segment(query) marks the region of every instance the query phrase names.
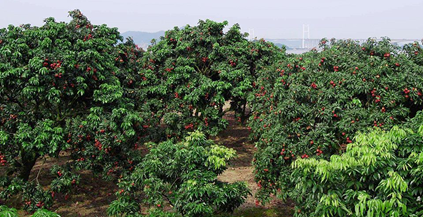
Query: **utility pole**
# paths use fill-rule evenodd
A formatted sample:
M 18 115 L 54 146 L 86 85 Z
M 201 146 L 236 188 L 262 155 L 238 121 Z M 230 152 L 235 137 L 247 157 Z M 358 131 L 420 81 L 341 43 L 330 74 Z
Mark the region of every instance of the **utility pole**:
M 303 34 L 302 43 L 302 47 L 303 49 L 307 47 L 305 45 L 306 33 L 307 35 L 307 39 L 310 39 L 310 32 L 309 25 L 303 24 Z

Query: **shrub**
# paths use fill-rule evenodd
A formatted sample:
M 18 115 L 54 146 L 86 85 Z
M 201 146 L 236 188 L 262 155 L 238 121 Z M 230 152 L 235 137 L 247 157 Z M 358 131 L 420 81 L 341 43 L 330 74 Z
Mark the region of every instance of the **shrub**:
M 291 196 L 296 202 L 296 216 L 421 216 L 423 212 L 423 204 L 421 200 L 423 189 L 422 181 L 423 159 L 423 124 L 417 132 L 404 128 L 394 127 L 388 131 L 376 129 L 366 134 L 358 134 L 355 138 L 355 142 L 347 146 L 346 152 L 340 156 L 335 154 L 329 160 L 319 159 L 297 159 L 293 164 L 294 171 L 292 175 L 292 181 L 297 185 Z
M 215 211 L 231 212 L 237 207 L 242 204 L 250 193 L 245 183 L 238 182 L 229 184 L 218 180 L 217 176 L 223 172 L 226 168 L 228 161 L 235 156 L 235 151 L 224 147 L 213 144 L 213 142 L 206 140 L 205 135 L 197 131 L 191 133 L 182 141 L 175 144 L 171 140 L 157 144 L 151 144 L 151 149 L 140 164 L 136 166 L 135 171 L 129 176 L 119 182 L 120 191 L 116 193 L 119 198 L 111 204 L 108 210 L 108 214 L 112 216 L 134 215 L 139 211 L 140 193 L 144 194 L 144 202 L 161 210 L 167 203 L 183 216 L 211 216 Z
M 17 210 L 14 208 L 9 208 L 3 205 L 1 206 L 0 207 L 0 217 L 18 217 Z
M 422 95 L 423 87 L 423 68 L 410 59 L 407 53 L 400 48 L 392 45 L 388 39 L 377 41 L 370 39 L 363 44 L 349 40 L 332 41 L 330 45 L 322 42 L 323 50 L 319 52 L 314 50 L 299 56 L 293 55 L 269 67 L 260 74 L 254 94 L 249 99 L 249 103 L 252 107 L 252 114 L 249 125 L 252 129 L 252 136 L 258 148 L 254 160 L 256 179 L 261 189 L 257 197 L 266 202 L 270 193 L 286 196 L 289 191 L 294 185 L 289 178 L 292 171 L 288 166 L 298 158 L 323 158 L 328 159 L 333 154 L 342 153 L 348 145 L 354 141 L 353 137 L 357 131 L 364 131 L 371 127 L 379 127 L 383 129 L 390 129 L 393 125 L 402 123 L 423 108 L 423 99 Z
M 14 208 L 9 208 L 6 206 L 2 205 L 1 207 L 0 205 L 0 217 L 18 217 L 18 214 L 16 209 Z M 40 209 L 36 211 L 31 217 L 59 217 L 61 216 L 53 212 L 49 211 L 45 209 Z
M 30 217 L 59 217 L 61 216 L 56 213 L 49 211 L 45 209 L 39 209 Z

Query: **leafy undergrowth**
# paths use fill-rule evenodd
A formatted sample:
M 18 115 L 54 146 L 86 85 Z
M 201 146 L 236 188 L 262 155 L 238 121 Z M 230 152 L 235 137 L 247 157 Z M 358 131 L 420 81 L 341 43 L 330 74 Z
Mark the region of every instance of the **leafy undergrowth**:
M 88 172 L 81 174 L 81 181 L 77 190 L 66 199 L 65 195 L 57 195 L 57 201 L 51 209 L 62 216 L 72 217 L 95 216 L 106 216 L 106 210 L 111 202 L 116 198 L 114 194 L 118 187 L 111 182 L 105 181 L 98 177 L 93 176 Z M 236 150 L 237 154 L 237 158 L 231 161 L 231 164 L 225 172 L 219 176 L 220 180 L 229 182 L 246 181 L 253 194 L 257 192 L 258 188 L 254 180 L 253 168 L 251 164 L 255 150 L 254 146 L 248 139 L 249 132 L 247 127 L 243 126 L 236 121 L 232 112 L 225 114 L 225 118 L 229 123 L 228 128 L 217 136 L 210 138 L 215 142 Z M 285 203 L 276 199 L 265 206 L 256 205 L 256 200 L 251 195 L 244 204 L 235 211 L 232 215 L 228 214 L 219 215 L 219 217 L 233 216 L 236 217 L 285 217 L 292 216 L 294 208 L 294 204 L 289 201 Z M 54 165 L 63 164 L 69 159 L 66 155 L 59 158 L 59 160 L 49 159 L 44 162 L 39 160 L 32 171 L 31 179 L 35 179 L 40 170 L 39 179 L 40 184 L 49 183 L 52 178 L 49 169 Z M 22 210 L 18 211 L 19 216 L 28 217 L 32 215 Z
M 286 208 L 288 209 L 274 208 L 269 208 L 251 207 L 253 208 L 243 209 L 238 209 L 240 210 L 235 212 L 231 215 L 220 215 L 217 217 L 291 217 L 292 215 L 292 209 L 288 207 Z

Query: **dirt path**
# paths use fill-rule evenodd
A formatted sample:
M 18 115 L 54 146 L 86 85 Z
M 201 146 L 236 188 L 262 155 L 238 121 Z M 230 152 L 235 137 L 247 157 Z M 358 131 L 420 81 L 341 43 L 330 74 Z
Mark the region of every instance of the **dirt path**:
M 235 119 L 233 112 L 228 112 L 224 117 L 229 123 L 228 128 L 217 136 L 212 138 L 211 139 L 217 143 L 236 150 L 237 154 L 237 158 L 231 161 L 231 165 L 224 173 L 219 176 L 219 179 L 223 181 L 230 182 L 242 181 L 247 182 L 248 186 L 251 190 L 253 195 L 257 192 L 258 188 L 254 180 L 254 170 L 251 164 L 255 150 L 254 144 L 252 144 L 248 138 L 249 134 L 248 128 L 239 124 Z M 236 210 L 233 216 L 256 217 L 285 217 L 292 216 L 293 208 L 293 203 L 285 203 L 277 199 L 275 199 L 269 204 L 265 206 L 256 206 L 254 196 L 250 196 L 244 204 Z

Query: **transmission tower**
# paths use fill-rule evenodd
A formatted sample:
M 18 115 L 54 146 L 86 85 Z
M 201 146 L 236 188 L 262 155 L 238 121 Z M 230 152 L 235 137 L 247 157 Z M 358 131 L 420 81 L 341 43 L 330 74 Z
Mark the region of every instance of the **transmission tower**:
M 303 49 L 307 47 L 305 45 L 306 33 L 307 35 L 307 39 L 310 39 L 310 32 L 309 25 L 303 24 L 303 32 L 302 43 L 302 47 Z
M 254 29 L 249 29 L 249 40 L 251 41 L 255 39 L 255 33 Z

